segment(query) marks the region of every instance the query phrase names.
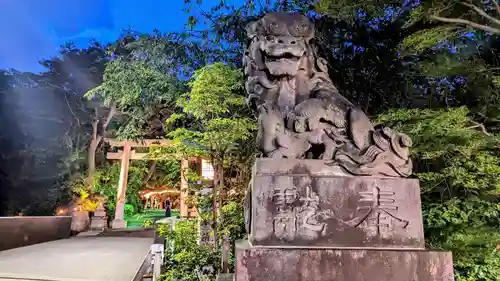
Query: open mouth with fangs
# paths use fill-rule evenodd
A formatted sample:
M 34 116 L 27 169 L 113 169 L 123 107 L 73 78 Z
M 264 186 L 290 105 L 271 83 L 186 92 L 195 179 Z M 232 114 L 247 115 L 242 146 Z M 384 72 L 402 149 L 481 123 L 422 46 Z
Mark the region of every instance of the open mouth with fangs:
M 266 54 L 265 57 L 266 62 L 273 62 L 284 61 L 284 60 L 293 62 L 297 62 L 299 59 L 299 57 L 292 55 L 294 54 L 288 53 L 284 53 L 284 54 L 277 56 Z

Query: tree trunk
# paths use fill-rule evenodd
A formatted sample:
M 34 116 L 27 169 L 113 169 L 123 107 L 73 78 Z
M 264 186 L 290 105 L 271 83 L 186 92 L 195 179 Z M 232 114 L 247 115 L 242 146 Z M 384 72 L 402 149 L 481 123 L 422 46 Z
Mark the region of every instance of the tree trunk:
M 224 174 L 223 163 L 224 159 L 221 157 L 218 170 L 218 178 L 219 184 L 217 188 L 216 189 L 214 188 L 213 198 L 214 210 L 213 216 L 214 222 L 214 238 L 216 245 L 214 246 L 218 247 L 218 242 L 217 221 L 217 214 L 218 208 L 221 208 L 222 204 L 218 195 L 224 190 Z
M 142 182 L 141 182 L 143 186 L 146 186 L 149 181 L 152 177 L 156 170 L 157 162 L 157 160 L 153 160 L 148 170 L 148 173 L 143 177 Z
M 221 192 L 224 192 L 225 185 L 224 184 L 224 172 L 223 159 L 221 159 L 221 161 L 219 169 L 219 180 L 218 195 L 220 195 Z M 217 197 L 217 202 L 219 203 L 219 207 L 223 206 L 222 205 L 222 200 L 221 196 L 218 196 Z
M 220 170 L 221 170 L 223 166 L 219 163 L 215 163 L 214 158 L 215 157 L 212 157 L 211 161 L 214 168 L 214 179 L 213 183 L 212 200 L 212 228 L 214 235 L 214 239 L 215 243 L 214 247 L 217 247 L 218 243 L 217 222 L 217 210 L 218 194 L 218 190 L 223 179 L 223 177 L 221 177 L 221 173 Z M 222 163 L 222 158 L 221 161 Z
M 96 167 L 96 152 L 100 142 L 104 136 L 106 132 L 108 126 L 110 122 L 115 114 L 117 109 L 116 107 L 116 103 L 111 103 L 110 110 L 106 118 L 102 124 L 101 132 L 99 135 L 98 131 L 99 117 L 99 112 L 97 108 L 95 110 L 95 118 L 92 123 L 92 138 L 89 149 L 88 156 L 88 171 L 87 182 L 88 186 L 92 189 L 93 179 L 93 175 L 95 171 Z
M 93 174 L 95 170 L 95 156 L 97 147 L 96 142 L 95 140 L 92 140 L 89 148 L 88 157 L 88 167 L 87 184 L 88 186 L 92 186 L 93 180 Z
M 96 119 L 92 121 L 92 138 L 91 142 L 89 146 L 88 155 L 88 166 L 87 183 L 88 187 L 92 187 L 93 181 L 93 175 L 95 171 L 96 165 L 96 153 L 100 138 L 98 138 L 97 133 L 98 125 L 99 121 L 100 120 Z

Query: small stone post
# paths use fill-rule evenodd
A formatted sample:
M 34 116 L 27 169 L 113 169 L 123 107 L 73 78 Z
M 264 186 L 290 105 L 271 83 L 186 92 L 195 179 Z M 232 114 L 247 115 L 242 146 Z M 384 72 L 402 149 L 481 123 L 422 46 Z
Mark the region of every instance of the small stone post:
M 101 231 L 103 231 L 106 227 L 107 229 L 107 217 L 104 205 L 105 203 L 105 199 L 106 198 L 102 197 L 98 199 L 98 206 L 94 212 L 93 215 L 91 219 L 90 230 Z
M 229 237 L 225 236 L 223 236 L 222 243 L 222 249 L 221 268 L 221 273 L 229 273 L 229 254 L 231 249 Z

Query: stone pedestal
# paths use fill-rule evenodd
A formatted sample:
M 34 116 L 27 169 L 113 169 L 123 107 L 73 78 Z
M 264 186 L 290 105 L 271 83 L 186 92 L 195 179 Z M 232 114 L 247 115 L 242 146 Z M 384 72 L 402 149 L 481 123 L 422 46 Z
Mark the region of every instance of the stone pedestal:
M 107 221 L 106 217 L 92 217 L 90 226 L 90 230 L 98 230 L 100 231 L 105 229 L 106 227 L 107 229 Z
M 366 281 L 370 280 L 401 281 L 454 280 L 451 253 L 426 251 L 424 247 L 423 225 L 420 204 L 420 190 L 418 180 L 401 178 L 363 177 L 351 176 L 338 168 L 326 166 L 322 160 L 264 159 L 256 159 L 246 204 L 246 217 L 249 240 L 241 242 L 237 247 L 236 281 L 266 280 L 309 281 Z
M 104 206 L 104 202 L 99 202 L 99 205 L 93 214 L 92 218 L 91 219 L 90 230 L 96 230 L 101 231 L 107 228 L 107 217 Z
M 71 227 L 71 231 L 75 233 L 78 233 L 83 232 L 88 230 L 90 222 L 89 213 L 88 211 L 78 210 L 74 210 L 72 213 Z
M 266 280 L 301 281 L 309 280 L 320 281 L 371 281 L 375 280 L 386 281 L 453 281 L 453 270 L 451 254 L 447 252 L 415 250 L 410 251 L 394 250 L 366 250 L 358 249 L 354 250 L 340 249 L 305 249 L 252 247 L 247 243 L 243 242 L 236 246 L 236 257 L 237 261 L 235 277 L 237 281 L 262 281 Z

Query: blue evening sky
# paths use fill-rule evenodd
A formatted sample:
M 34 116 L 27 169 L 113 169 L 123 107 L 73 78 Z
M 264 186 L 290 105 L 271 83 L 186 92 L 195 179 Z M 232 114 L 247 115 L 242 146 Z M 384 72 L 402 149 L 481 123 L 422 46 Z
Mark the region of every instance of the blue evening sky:
M 188 16 L 181 9 L 185 7 L 184 0 L 0 0 L 0 69 L 7 68 L 14 68 L 21 71 L 44 71 L 43 67 L 38 64 L 39 60 L 56 55 L 58 47 L 66 41 L 73 41 L 79 46 L 84 46 L 90 39 L 94 38 L 101 42 L 107 42 L 115 40 L 123 29 L 130 27 L 141 32 L 149 32 L 156 28 L 163 32 L 183 30 Z M 207 8 L 217 4 L 220 0 L 204 0 L 203 6 Z M 242 2 L 241 0 L 228 1 L 234 3 Z

